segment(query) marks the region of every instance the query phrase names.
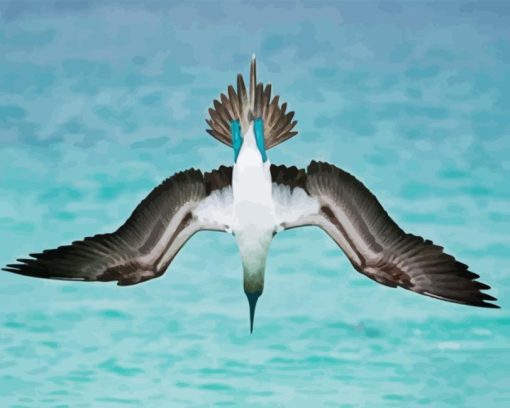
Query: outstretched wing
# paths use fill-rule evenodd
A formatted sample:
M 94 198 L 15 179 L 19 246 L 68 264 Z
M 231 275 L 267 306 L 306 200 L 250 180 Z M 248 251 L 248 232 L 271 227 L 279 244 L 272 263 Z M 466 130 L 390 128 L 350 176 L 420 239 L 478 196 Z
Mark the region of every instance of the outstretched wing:
M 363 184 L 350 174 L 330 164 L 317 162 L 311 162 L 306 171 L 282 166 L 272 166 L 273 194 L 281 227 L 285 229 L 309 225 L 319 226 L 330 235 L 345 253 L 356 270 L 379 283 L 392 287 L 398 286 L 425 295 L 448 301 L 475 306 L 497 308 L 497 304 L 488 303 L 497 299 L 481 291 L 491 288 L 476 280 L 480 276 L 468 270 L 468 266 L 460 262 L 456 261 L 454 257 L 443 252 L 443 248 L 421 237 L 406 233 L 393 221 L 374 196 Z
M 192 169 L 175 174 L 158 186 L 140 203 L 126 222 L 114 233 L 97 235 L 73 242 L 72 244 L 30 255 L 29 259 L 18 259 L 18 263 L 5 266 L 4 270 L 19 274 L 43 278 L 88 281 L 117 281 L 119 285 L 130 285 L 139 283 L 162 275 L 179 250 L 194 233 L 200 230 L 229 231 L 232 211 L 232 191 L 231 186 L 232 168 L 222 166 L 217 170 L 203 174 L 198 170 Z

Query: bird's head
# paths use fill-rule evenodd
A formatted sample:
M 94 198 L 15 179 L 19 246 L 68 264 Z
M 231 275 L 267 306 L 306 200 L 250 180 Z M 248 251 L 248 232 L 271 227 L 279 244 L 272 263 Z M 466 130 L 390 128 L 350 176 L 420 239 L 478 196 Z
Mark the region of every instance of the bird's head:
M 254 332 L 253 331 L 254 319 L 256 307 L 257 302 L 263 291 L 264 285 L 264 267 L 258 271 L 248 271 L 245 266 L 244 271 L 244 291 L 246 295 L 249 304 L 250 322 L 250 333 Z
M 242 260 L 243 272 L 243 287 L 249 304 L 250 320 L 250 332 L 253 332 L 253 327 L 256 304 L 264 289 L 265 271 L 268 252 L 273 235 L 271 231 L 261 231 L 257 232 L 258 238 L 255 242 L 248 238 L 252 233 L 251 231 L 240 231 L 235 235 L 238 242 Z

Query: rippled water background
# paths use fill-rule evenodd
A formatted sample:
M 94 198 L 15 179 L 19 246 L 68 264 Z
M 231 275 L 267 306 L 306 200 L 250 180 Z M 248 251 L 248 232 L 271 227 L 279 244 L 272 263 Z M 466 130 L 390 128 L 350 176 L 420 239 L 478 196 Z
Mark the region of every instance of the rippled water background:
M 510 407 L 510 203 L 510 8 L 508 3 L 477 2 L 289 3 L 178 3 L 22 2 L 0 2 L 0 264 L 92 234 L 114 230 L 153 187 L 172 173 L 193 166 L 206 170 L 231 162 L 233 153 L 204 133 L 206 109 L 240 71 L 246 74 L 252 52 L 259 58 L 259 79 L 269 81 L 298 114 L 300 136 L 270 152 L 272 162 L 304 166 L 312 159 L 327 160 L 353 173 L 371 188 L 402 227 L 438 242 L 484 277 L 500 300 L 501 310 L 483 310 L 444 303 L 405 291 L 382 287 L 355 272 L 333 242 L 319 230 L 293 230 L 277 236 L 270 251 L 264 296 L 259 300 L 254 335 L 248 333 L 248 312 L 237 249 L 231 236 L 211 233 L 198 234 L 186 245 L 163 278 L 125 289 L 111 284 L 84 284 L 38 280 L 2 273 L 0 277 L 0 407 L 50 407 L 297 406 L 356 406 Z

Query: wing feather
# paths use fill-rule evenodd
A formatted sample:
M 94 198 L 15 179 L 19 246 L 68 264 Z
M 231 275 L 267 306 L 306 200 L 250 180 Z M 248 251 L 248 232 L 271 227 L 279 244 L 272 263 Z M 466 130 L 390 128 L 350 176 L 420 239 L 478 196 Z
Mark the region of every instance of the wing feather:
M 356 270 L 377 282 L 392 287 L 401 287 L 418 293 L 447 301 L 476 306 L 494 308 L 499 306 L 489 302 L 497 299 L 484 292 L 489 286 L 476 280 L 480 276 L 468 270 L 467 265 L 458 261 L 452 256 L 444 252 L 443 248 L 426 239 L 404 232 L 390 217 L 373 194 L 358 180 L 347 172 L 327 163 L 311 162 L 306 171 L 282 166 L 272 166 L 272 176 L 276 186 L 273 190 L 280 191 L 273 196 L 282 203 L 279 215 L 282 227 L 286 229 L 307 225 L 315 225 L 321 227 L 341 248 L 347 256 Z M 302 194 L 303 189 L 310 200 L 281 199 L 283 190 L 288 195 Z
M 127 221 L 115 232 L 108 234 L 101 234 L 39 253 L 30 254 L 30 258 L 18 259 L 18 263 L 7 265 L 4 270 L 18 274 L 43 278 L 91 281 L 117 281 L 119 285 L 135 284 L 162 275 L 172 260 L 187 240 L 197 231 L 207 229 L 225 231 L 229 229 L 232 196 L 230 187 L 232 168 L 222 166 L 217 170 L 205 174 L 193 169 L 178 173 L 170 177 L 152 191 L 136 208 Z M 215 196 L 223 191 L 222 200 L 211 200 L 211 196 Z M 197 211 L 207 205 L 207 211 Z M 213 217 L 206 212 L 213 212 Z

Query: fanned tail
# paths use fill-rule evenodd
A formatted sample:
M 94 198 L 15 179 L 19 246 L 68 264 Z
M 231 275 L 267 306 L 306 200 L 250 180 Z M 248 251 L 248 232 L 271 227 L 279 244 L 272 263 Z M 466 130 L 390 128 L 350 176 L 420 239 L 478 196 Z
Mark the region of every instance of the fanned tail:
M 295 136 L 298 132 L 293 130 L 298 121 L 293 120 L 294 115 L 293 111 L 287 113 L 287 103 L 279 104 L 280 98 L 277 94 L 271 101 L 271 84 L 257 83 L 256 74 L 256 59 L 253 55 L 250 70 L 250 78 L 249 95 L 247 92 L 243 76 L 238 73 L 237 80 L 237 92 L 231 84 L 228 88 L 226 95 L 222 93 L 219 98 L 213 101 L 213 108 L 209 109 L 210 118 L 205 120 L 209 126 L 208 133 L 224 144 L 232 147 L 232 139 L 230 131 L 231 120 L 240 120 L 242 129 L 246 129 L 254 118 L 262 118 L 264 123 L 265 148 L 269 149 Z

